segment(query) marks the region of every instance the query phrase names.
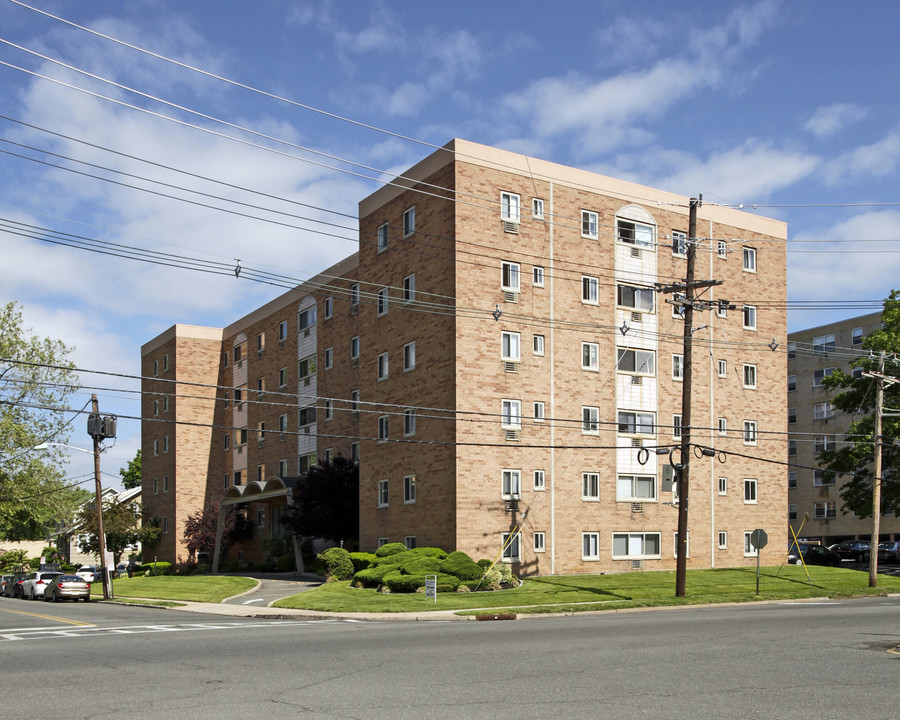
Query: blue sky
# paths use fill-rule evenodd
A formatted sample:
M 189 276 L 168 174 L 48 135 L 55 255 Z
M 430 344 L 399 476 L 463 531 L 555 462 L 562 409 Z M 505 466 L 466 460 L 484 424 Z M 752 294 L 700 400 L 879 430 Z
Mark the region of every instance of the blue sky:
M 880 300 L 899 284 L 900 194 L 900 107 L 896 85 L 900 8 L 894 3 L 799 2 L 561 2 L 477 3 L 173 1 L 87 2 L 33 0 L 25 5 L 297 104 L 276 100 L 119 45 L 8 0 L 0 0 L 0 115 L 0 150 L 111 177 L 110 173 L 73 164 L 75 159 L 339 225 L 317 234 L 310 220 L 288 219 L 292 227 L 231 215 L 75 174 L 5 153 L 0 160 L 0 218 L 130 246 L 262 269 L 301 280 L 354 251 L 356 203 L 377 187 L 378 172 L 360 170 L 345 160 L 387 172 L 402 170 L 455 136 L 713 201 L 733 204 L 788 221 L 789 300 L 823 302 L 823 310 L 789 312 L 791 330 L 872 311 L 870 306 L 846 307 L 846 301 Z M 22 302 L 27 325 L 76 347 L 73 358 L 79 367 L 137 376 L 141 344 L 176 322 L 221 327 L 284 290 L 266 284 L 88 253 L 1 232 L 0 300 Z M 138 416 L 137 382 L 124 378 L 84 374 L 81 382 L 97 389 L 103 411 Z M 121 420 L 118 440 L 103 461 L 112 476 L 139 447 L 140 424 Z M 59 85 L 34 72 L 218 132 L 205 132 Z M 59 66 L 53 59 L 208 116 L 203 119 Z M 273 196 L 264 198 L 112 154 L 106 148 Z M 222 121 L 325 154 L 332 160 L 215 122 Z M 71 477 L 90 472 L 89 458 L 72 455 Z M 282 149 L 279 155 L 222 135 Z M 89 444 L 79 420 L 72 443 Z M 71 402 L 79 408 L 90 398 L 88 388 Z

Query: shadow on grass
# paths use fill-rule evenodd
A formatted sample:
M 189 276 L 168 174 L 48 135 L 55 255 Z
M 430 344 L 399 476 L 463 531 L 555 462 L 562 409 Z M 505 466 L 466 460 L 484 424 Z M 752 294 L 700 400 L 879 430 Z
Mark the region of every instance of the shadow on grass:
M 632 597 L 618 594 L 604 589 L 567 582 L 563 583 L 557 581 L 555 582 L 546 580 L 539 577 L 533 577 L 528 580 L 536 584 L 542 584 L 553 588 L 558 592 L 567 590 L 592 593 L 590 594 L 600 595 L 621 600 L 630 601 L 634 599 Z
M 811 575 L 809 580 L 805 575 L 799 579 L 780 575 L 782 568 L 780 568 L 775 572 L 760 570 L 760 579 L 767 578 L 787 583 L 791 583 L 813 588 L 824 589 L 824 585 L 816 584 Z M 749 567 L 747 568 L 734 568 L 722 569 L 716 572 L 727 573 L 736 573 L 743 576 L 750 575 L 755 579 L 756 573 L 756 567 Z

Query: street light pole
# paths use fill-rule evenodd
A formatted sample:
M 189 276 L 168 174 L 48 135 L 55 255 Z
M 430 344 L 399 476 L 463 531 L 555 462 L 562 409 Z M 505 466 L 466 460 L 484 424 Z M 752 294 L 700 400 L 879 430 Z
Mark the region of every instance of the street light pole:
M 96 505 L 98 541 L 103 584 L 103 596 L 105 601 L 111 599 L 112 595 L 106 559 L 106 547 L 102 508 L 102 493 L 100 463 L 100 445 L 101 437 L 98 433 L 92 436 L 93 445 Z M 99 418 L 99 406 L 97 396 L 92 394 L 92 413 Z

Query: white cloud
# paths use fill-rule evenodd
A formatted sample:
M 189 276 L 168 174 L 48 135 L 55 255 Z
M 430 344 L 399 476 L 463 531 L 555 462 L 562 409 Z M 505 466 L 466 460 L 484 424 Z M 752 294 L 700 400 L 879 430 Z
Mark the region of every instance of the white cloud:
M 881 178 L 886 177 L 894 173 L 900 165 L 900 128 L 895 128 L 877 142 L 855 148 L 837 157 L 827 165 L 823 176 L 826 181 L 832 184 L 842 183 L 849 179 L 870 178 Z
M 839 103 L 817 108 L 803 127 L 821 140 L 836 134 L 849 125 L 859 122 L 865 118 L 868 113 L 868 109 L 858 105 L 849 103 Z

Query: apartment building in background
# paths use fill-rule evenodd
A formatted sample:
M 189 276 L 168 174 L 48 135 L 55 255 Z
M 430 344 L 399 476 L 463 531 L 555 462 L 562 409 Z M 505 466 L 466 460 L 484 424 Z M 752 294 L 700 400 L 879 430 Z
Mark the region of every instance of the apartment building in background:
M 279 535 L 278 511 L 293 479 L 318 462 L 342 453 L 360 462 L 360 549 L 371 550 L 389 541 L 462 550 L 477 558 L 503 558 L 520 575 L 675 568 L 678 495 L 666 450 L 680 442 L 681 393 L 684 382 L 682 313 L 677 297 L 659 290 L 686 277 L 688 197 L 455 139 L 359 203 L 359 252 L 222 330 L 176 325 L 142 347 L 144 406 L 144 502 L 169 530 L 158 552 L 168 560 L 187 556 L 181 541 L 184 517 L 210 500 L 242 501 L 257 528 L 256 547 Z M 788 502 L 784 476 L 787 380 L 784 346 L 771 342 L 786 337 L 784 223 L 734 209 L 705 204 L 699 210 L 696 277 L 723 281 L 702 291 L 713 307 L 694 313 L 692 442 L 716 450 L 715 457 L 692 457 L 688 567 L 722 567 L 756 563 L 750 532 L 761 527 L 773 538 L 784 537 Z M 169 403 L 161 417 L 154 403 Z
M 840 496 L 842 484 L 841 476 L 828 476 L 818 463 L 818 453 L 839 447 L 845 440 L 845 435 L 854 417 L 833 407 L 834 392 L 824 388 L 823 380 L 837 370 L 851 374 L 850 361 L 868 352 L 862 349 L 863 339 L 873 331 L 882 328 L 882 315 L 878 312 L 790 333 L 788 337 L 788 425 L 789 431 L 788 508 L 790 524 L 800 536 L 828 545 L 844 540 L 857 539 L 870 540 L 872 531 L 872 517 L 863 518 L 845 510 Z M 891 514 L 882 516 L 880 522 L 880 541 L 900 539 L 900 519 Z

